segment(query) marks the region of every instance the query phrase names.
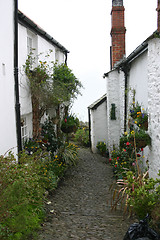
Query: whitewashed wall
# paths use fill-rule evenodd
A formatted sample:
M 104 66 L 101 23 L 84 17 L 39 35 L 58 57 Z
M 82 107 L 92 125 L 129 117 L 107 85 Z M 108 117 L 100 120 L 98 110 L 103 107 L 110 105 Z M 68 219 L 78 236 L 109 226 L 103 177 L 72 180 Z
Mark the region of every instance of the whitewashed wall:
M 1 112 L 0 121 L 0 156 L 10 149 L 12 149 L 13 153 L 17 154 L 17 145 L 16 130 L 15 103 L 14 80 L 14 14 L 14 9 L 13 0 L 7 0 L 1 1 L 0 8 L 0 29 L 1 33 L 0 44 L 1 49 L 0 58 L 0 114 Z
M 36 34 L 24 26 L 20 24 L 19 25 L 19 73 L 20 91 L 20 95 L 21 113 L 22 119 L 26 119 L 27 131 L 27 135 L 28 137 L 32 137 L 32 107 L 30 90 L 28 84 L 27 79 L 24 73 L 23 66 L 24 65 L 27 58 L 28 53 L 27 44 L 27 37 L 30 37 L 32 40 L 32 46 L 34 54 L 35 57 L 40 56 L 36 59 L 38 64 L 38 61 L 46 61 L 49 63 L 52 61 L 56 61 L 57 59 L 59 63 L 60 63 L 64 62 L 65 56 L 64 58 L 64 53 L 59 50 L 61 49 L 59 49 L 40 36 Z M 45 56 L 48 52 L 50 57 L 45 58 Z M 45 115 L 42 120 L 44 123 L 45 117 Z M 49 54 L 49 50 L 53 50 L 52 51 Z M 52 109 L 52 113 L 54 112 Z
M 147 54 L 148 54 L 146 50 L 143 54 L 142 54 L 131 63 L 128 79 L 128 107 L 130 107 L 133 102 L 133 98 L 132 90 L 135 90 L 136 93 L 135 98 L 135 102 L 138 102 L 142 107 L 143 108 L 147 110 L 148 104 L 148 90 L 147 71 L 147 63 L 148 59 Z
M 133 61 L 131 63 L 128 79 L 128 103 L 127 107 L 128 111 L 128 116 L 129 118 L 130 111 L 129 111 L 131 106 L 133 102 L 133 90 L 135 90 L 135 105 L 138 101 L 138 104 L 148 112 L 148 70 L 147 72 L 148 65 L 147 67 L 148 61 L 148 51 L 146 50 L 145 52 L 140 55 Z M 144 148 L 142 160 L 143 164 L 143 169 L 146 169 L 147 165 L 148 160 L 149 162 L 149 157 L 150 151 L 148 146 Z
M 110 153 L 113 148 L 113 146 L 118 147 L 120 135 L 124 132 L 124 92 L 125 94 L 124 87 L 124 81 L 125 83 L 124 73 L 122 72 L 118 72 L 118 70 L 114 70 L 110 72 L 109 72 L 106 80 L 107 86 L 107 112 L 108 132 L 108 136 L 109 152 L 110 150 Z M 111 104 L 113 104 L 114 103 L 116 107 L 116 120 L 111 120 Z
M 151 177 L 157 177 L 157 174 L 160 169 L 160 41 L 159 37 L 154 39 L 150 40 L 148 44 L 148 103 L 149 123 L 149 131 L 152 141 L 152 146 L 149 158 L 149 172 Z
M 92 152 L 95 153 L 97 152 L 97 148 L 96 148 L 98 141 L 102 141 L 106 143 L 107 146 L 108 144 L 108 139 L 107 122 L 107 102 L 105 101 L 95 109 L 94 110 L 92 109 L 90 110 L 91 118 L 91 136 L 92 148 Z

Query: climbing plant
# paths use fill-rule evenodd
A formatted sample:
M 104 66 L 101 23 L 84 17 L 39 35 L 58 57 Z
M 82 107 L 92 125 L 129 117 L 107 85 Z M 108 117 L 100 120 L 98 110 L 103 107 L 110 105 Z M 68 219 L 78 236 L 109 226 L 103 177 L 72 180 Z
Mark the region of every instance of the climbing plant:
M 82 85 L 78 79 L 76 78 L 71 69 L 69 69 L 67 65 L 63 63 L 59 64 L 58 62 L 49 62 L 48 59 L 50 55 L 51 50 L 45 57 L 45 61 L 39 60 L 41 53 L 38 57 L 34 57 L 33 51 L 28 55 L 24 66 L 24 70 L 27 77 L 29 86 L 30 88 L 32 104 L 33 124 L 33 137 L 37 139 L 39 136 L 40 122 L 42 117 L 47 110 L 51 108 L 56 106 L 58 110 L 57 111 L 58 125 L 60 116 L 60 110 L 59 106 L 66 101 L 70 103 L 76 98 L 79 93 L 80 95 L 80 89 Z

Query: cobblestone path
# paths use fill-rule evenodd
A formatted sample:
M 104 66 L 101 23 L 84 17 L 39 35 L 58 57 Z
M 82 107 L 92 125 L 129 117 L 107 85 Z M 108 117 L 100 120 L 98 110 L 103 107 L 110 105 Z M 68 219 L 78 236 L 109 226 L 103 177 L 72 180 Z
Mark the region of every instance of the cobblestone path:
M 111 197 L 110 196 L 109 187 L 113 180 L 113 175 L 111 167 L 106 163 L 106 159 L 96 154 L 92 154 L 89 149 L 82 148 L 79 151 L 80 158 L 77 166 L 74 167 L 69 170 L 58 188 L 50 198 L 51 204 L 47 205 L 48 211 L 48 216 L 39 235 L 39 240 L 71 240 L 69 239 L 78 240 L 122 240 L 128 228 L 131 223 L 128 219 L 124 220 L 121 211 L 111 212 L 108 201 Z

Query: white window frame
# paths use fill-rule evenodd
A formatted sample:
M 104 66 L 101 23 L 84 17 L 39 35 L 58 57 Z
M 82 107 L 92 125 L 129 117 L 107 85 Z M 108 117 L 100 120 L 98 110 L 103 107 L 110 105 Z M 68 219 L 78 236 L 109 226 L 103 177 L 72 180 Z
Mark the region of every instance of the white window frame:
M 22 117 L 21 120 L 21 132 L 22 144 L 24 147 L 24 144 L 28 138 L 28 134 L 27 125 L 26 117 Z

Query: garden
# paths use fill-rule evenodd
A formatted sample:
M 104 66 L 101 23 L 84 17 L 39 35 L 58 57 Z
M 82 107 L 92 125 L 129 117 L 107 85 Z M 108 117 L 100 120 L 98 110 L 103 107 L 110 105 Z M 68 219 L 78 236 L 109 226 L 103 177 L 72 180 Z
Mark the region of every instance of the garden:
M 28 84 L 31 94 L 32 106 L 33 138 L 26 139 L 23 143 L 23 149 L 16 158 L 9 150 L 5 155 L 0 156 L 0 239 L 5 240 L 15 240 L 36 239 L 36 233 L 45 219 L 45 206 L 49 194 L 57 187 L 59 182 L 64 177 L 66 170 L 76 164 L 78 159 L 78 147 L 73 143 L 69 142 L 69 135 L 77 130 L 79 124 L 79 120 L 73 114 L 69 114 L 69 107 L 74 99 L 80 92 L 81 84 L 68 67 L 64 63 L 60 64 L 52 62 L 48 63 L 48 60 L 42 61 L 39 60 L 40 56 L 34 57 L 34 53 L 30 53 L 27 58 L 24 68 L 24 72 L 27 77 Z M 56 109 L 56 115 L 53 117 L 48 116 L 43 124 L 41 121 L 43 114 L 52 108 Z M 49 57 L 49 53 L 45 57 Z M 34 64 L 36 67 L 32 68 Z M 38 60 L 38 66 L 36 63 Z
M 149 168 L 146 160 L 145 167 L 143 164 L 145 157 L 144 153 L 145 147 L 151 145 L 151 139 L 148 133 L 148 116 L 146 111 L 137 103 L 137 105 L 133 104 L 133 105 L 130 109 L 130 115 L 128 125 L 128 132 L 126 132 L 121 136 L 119 144 L 119 148 L 114 147 L 111 153 L 111 157 L 109 159 L 109 163 L 112 167 L 114 175 L 115 180 L 110 189 L 112 197 L 111 204 L 111 209 L 115 210 L 120 207 L 121 207 L 126 215 L 130 216 L 134 216 L 140 220 L 144 219 L 149 214 L 149 225 L 159 233 L 160 233 L 160 170 L 156 179 L 150 178 L 149 175 Z M 107 147 L 105 142 L 98 142 L 97 148 L 102 155 L 106 153 Z
M 36 237 L 36 231 L 40 228 L 41 224 L 44 220 L 45 214 L 45 203 L 47 203 L 47 195 L 56 188 L 59 182 L 63 177 L 68 168 L 76 164 L 78 159 L 78 148 L 75 144 L 58 140 L 54 132 L 54 126 L 51 121 L 47 120 L 42 126 L 41 138 L 38 140 L 30 139 L 25 142 L 24 149 L 19 156 L 19 162 L 17 162 L 14 156 L 10 153 L 6 156 L 1 156 L 0 159 L 0 233 L 0 239 L 10 239 L 12 240 L 27 239 Z

